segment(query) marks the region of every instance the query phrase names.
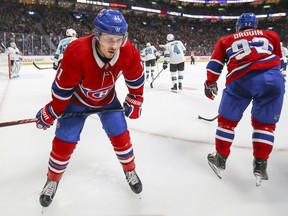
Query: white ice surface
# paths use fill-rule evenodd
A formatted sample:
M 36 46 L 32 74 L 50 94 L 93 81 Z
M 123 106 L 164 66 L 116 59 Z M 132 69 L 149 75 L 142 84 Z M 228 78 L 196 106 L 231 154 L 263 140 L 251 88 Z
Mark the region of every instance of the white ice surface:
M 275 145 L 268 164 L 269 180 L 262 183 L 261 187 L 256 187 L 252 167 L 253 158 L 251 144 L 252 128 L 250 122 L 250 106 L 246 111 L 242 120 L 236 130 L 235 140 L 222 180 L 218 179 L 207 163 L 207 154 L 214 151 L 214 136 L 217 123 L 197 119 L 198 115 L 209 118 L 215 118 L 224 85 L 225 71 L 218 84 L 220 90 L 218 96 L 213 102 L 205 97 L 203 87 L 206 73 L 205 69 L 206 63 L 197 62 L 195 66 L 187 63 L 184 75 L 184 90 L 179 94 L 170 92 L 171 85 L 169 70 L 164 71 L 154 83 L 154 88 L 150 88 L 150 82 L 145 83 L 145 99 L 141 118 L 136 120 L 127 119 L 136 157 L 137 171 L 143 183 L 143 191 L 140 198 L 131 191 L 126 182 L 122 169 L 102 128 L 97 115 L 93 115 L 88 118 L 79 143 L 71 159 L 68 167 L 61 181 L 56 195 L 50 207 L 45 209 L 43 215 L 38 199 L 46 178 L 48 159 L 54 134 L 55 126 L 46 131 L 36 129 L 34 123 L 0 128 L 0 216 L 112 216 L 243 216 L 284 216 L 288 214 L 288 139 L 287 130 L 288 108 L 286 94 L 281 118 L 275 133 Z M 38 70 L 32 66 L 22 66 L 20 78 L 9 80 L 0 78 L 0 122 L 33 118 L 38 110 L 50 100 L 50 87 L 55 74 L 54 70 Z M 122 102 L 128 92 L 121 77 L 117 84 L 118 96 Z M 159 63 L 159 70 L 163 67 Z

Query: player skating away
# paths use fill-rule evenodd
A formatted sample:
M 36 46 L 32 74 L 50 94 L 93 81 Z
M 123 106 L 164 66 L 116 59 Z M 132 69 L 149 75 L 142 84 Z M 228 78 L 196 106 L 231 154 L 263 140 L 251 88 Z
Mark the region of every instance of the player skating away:
M 165 70 L 168 66 L 169 60 L 170 62 L 170 67 L 171 77 L 172 83 L 173 85 L 171 89 L 173 92 L 177 92 L 177 89 L 182 90 L 183 77 L 183 73 L 185 68 L 185 53 L 186 49 L 182 42 L 179 40 L 175 40 L 173 34 L 168 34 L 166 40 L 167 38 L 168 43 L 164 45 L 158 45 L 161 47 L 165 49 L 164 54 L 164 58 L 163 69 Z
M 38 118 L 37 127 L 44 130 L 50 127 L 53 123 L 61 114 L 69 112 L 98 111 L 108 111 L 104 112 L 98 113 L 100 119 L 104 130 L 109 138 L 119 161 L 123 168 L 127 181 L 133 192 L 139 194 L 142 190 L 142 184 L 135 170 L 134 154 L 129 132 L 126 121 L 125 116 L 134 119 L 140 117 L 143 100 L 143 93 L 145 78 L 139 52 L 137 50 L 127 38 L 128 34 L 127 32 L 128 26 L 121 12 L 114 10 L 109 10 L 103 9 L 98 14 L 94 20 L 95 34 L 80 38 L 72 42 L 67 48 L 59 68 L 52 86 L 52 100 L 39 111 L 36 116 Z M 40 197 L 40 202 L 42 206 L 46 207 L 50 205 L 56 192 L 59 182 L 68 165 L 71 156 L 79 140 L 87 115 L 75 117 L 61 118 L 58 119 L 55 136 L 52 142 L 52 150 L 50 154 L 48 169 L 47 180 Z M 124 104 L 124 113 L 121 111 L 110 111 L 109 110 L 121 108 L 121 104 L 117 97 L 115 90 L 116 81 L 122 73 L 125 80 L 128 91 Z
M 15 42 L 11 42 L 9 47 L 7 48 L 6 53 L 8 53 L 10 54 L 11 70 L 11 78 L 15 78 L 19 77 L 19 73 L 21 68 L 21 64 L 22 58 L 21 54 L 18 48 L 17 47 Z
M 282 42 L 280 42 L 282 55 L 283 62 L 284 64 L 283 63 L 283 68 L 281 72 L 282 72 L 283 75 L 286 79 L 286 72 L 287 64 L 288 50 L 285 46 L 284 47 Z
M 154 79 L 154 74 L 156 66 L 156 61 L 160 58 L 158 50 L 152 45 L 150 44 L 152 43 L 148 43 L 147 42 L 146 47 L 142 52 L 144 54 L 144 58 L 143 58 L 145 62 L 146 74 L 146 80 L 150 79 L 149 78 L 150 73 L 151 74 L 151 78 Z
M 235 134 L 234 130 L 241 119 L 246 108 L 252 101 L 251 121 L 253 128 L 252 142 L 253 148 L 253 172 L 256 178 L 256 185 L 259 186 L 262 180 L 268 180 L 267 170 L 266 172 L 268 158 L 273 149 L 274 137 L 274 131 L 279 120 L 283 102 L 284 88 L 284 79 L 280 72 L 282 55 L 280 45 L 280 38 L 275 32 L 271 31 L 257 29 L 257 19 L 253 13 L 243 13 L 236 22 L 236 33 L 222 38 L 217 43 L 207 67 L 207 79 L 204 84 L 205 88 L 205 93 L 208 98 L 213 99 L 218 92 L 217 81 L 226 62 L 227 65 L 226 86 L 223 92 L 219 108 L 218 123 L 215 140 L 216 148 L 216 152 L 208 155 L 208 161 L 210 166 L 220 178 L 226 166 L 226 161 L 230 153 L 230 148 L 234 139 Z
M 77 39 L 77 34 L 75 30 L 71 28 L 70 28 L 66 30 L 66 35 L 67 37 L 61 40 L 60 41 L 57 47 L 56 51 L 54 55 L 53 62 L 53 69 L 56 70 L 57 70 L 60 64 L 63 57 L 64 52 L 69 44 L 73 41 Z
M 190 62 L 191 66 L 193 64 L 194 65 L 195 64 L 195 60 L 194 55 L 195 57 L 194 51 L 191 51 L 190 58 L 191 58 Z

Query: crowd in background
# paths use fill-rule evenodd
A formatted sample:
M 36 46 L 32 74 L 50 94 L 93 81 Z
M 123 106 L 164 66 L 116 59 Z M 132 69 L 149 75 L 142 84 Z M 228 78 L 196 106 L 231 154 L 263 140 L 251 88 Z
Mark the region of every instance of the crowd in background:
M 11 41 L 15 41 L 23 55 L 49 55 L 54 53 L 58 43 L 64 37 L 67 28 L 71 28 L 75 29 L 79 37 L 90 34 L 94 31 L 93 22 L 97 11 L 86 9 L 76 9 L 74 4 L 66 9 L 57 5 L 23 4 L 14 1 L 0 0 L 2 6 L 0 8 L 0 41 L 8 46 Z M 122 10 L 129 25 L 129 38 L 139 50 L 143 49 L 146 43 L 149 42 L 157 48 L 162 44 L 166 44 L 166 35 L 170 33 L 174 34 L 175 39 L 179 39 L 183 42 L 187 49 L 187 53 L 194 51 L 195 55 L 210 55 L 217 40 L 221 37 L 235 32 L 235 24 L 236 20 L 221 20 L 193 19 L 166 15 L 150 14 L 132 11 Z M 233 7 L 227 7 L 220 11 L 218 7 L 206 7 L 200 6 L 194 7 L 187 3 L 181 10 L 191 14 L 222 15 L 233 15 L 238 16 L 243 12 L 249 12 L 243 3 L 241 8 L 238 4 L 233 4 Z M 270 28 L 279 34 L 284 46 L 288 45 L 288 36 L 287 16 L 278 18 L 276 17 L 259 19 L 259 28 L 266 29 Z M 145 7 L 176 10 L 180 3 L 175 1 L 168 3 L 159 0 L 157 5 L 152 5 L 150 1 L 140 1 L 132 0 L 129 4 L 141 5 Z M 276 7 L 272 5 L 269 9 L 268 13 L 284 12 L 285 5 L 280 4 Z M 252 9 L 255 14 L 261 14 L 265 13 L 262 5 Z M 112 1 L 112 2 L 125 3 L 125 0 Z

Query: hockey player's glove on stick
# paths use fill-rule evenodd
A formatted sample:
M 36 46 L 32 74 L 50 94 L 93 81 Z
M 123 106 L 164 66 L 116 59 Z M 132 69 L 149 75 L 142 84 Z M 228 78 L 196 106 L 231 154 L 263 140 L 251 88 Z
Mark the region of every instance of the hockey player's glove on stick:
M 131 119 L 135 119 L 140 117 L 141 115 L 142 108 L 142 104 L 144 100 L 144 98 L 140 95 L 127 94 L 126 98 L 123 105 L 124 109 L 124 114 Z
M 95 110 L 87 111 L 72 113 L 64 113 L 63 115 L 59 116 L 59 118 L 63 118 L 79 116 L 94 114 L 98 113 L 113 112 L 117 112 L 115 111 L 121 112 L 119 111 L 123 112 L 123 108 L 118 108 L 120 109 L 115 108 L 117 109 L 110 109 L 99 111 L 100 110 L 96 111 Z M 39 118 L 31 118 L 29 119 L 24 119 L 11 121 L 5 122 L 0 123 L 0 127 L 4 127 L 17 125 L 21 124 L 34 123 L 40 120 L 37 119 Z
M 212 100 L 214 100 L 215 96 L 218 94 L 218 90 L 217 83 L 209 83 L 209 82 L 207 79 L 204 84 L 205 90 L 204 89 L 205 93 L 206 97 L 207 97 Z
M 51 105 L 50 104 L 46 104 L 41 110 L 40 109 L 36 115 L 36 118 L 39 120 L 36 122 L 36 126 L 38 129 L 42 129 L 45 130 L 51 126 L 52 126 L 56 118 L 57 119 L 59 117 L 54 111 Z

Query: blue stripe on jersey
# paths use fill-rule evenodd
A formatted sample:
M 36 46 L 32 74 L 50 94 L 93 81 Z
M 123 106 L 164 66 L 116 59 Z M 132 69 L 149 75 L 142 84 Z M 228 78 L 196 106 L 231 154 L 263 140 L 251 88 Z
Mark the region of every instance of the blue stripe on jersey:
M 253 131 L 253 135 L 252 137 L 253 139 L 264 140 L 268 141 L 272 143 L 274 142 L 274 137 L 273 133 L 268 134 L 264 133 L 261 133 L 261 131 Z
M 64 99 L 65 98 L 70 98 L 71 96 L 74 92 L 74 88 L 65 89 L 61 88 L 57 85 L 56 81 L 55 80 L 52 85 L 53 94 L 54 94 Z
M 207 65 L 206 69 L 209 70 L 210 70 L 219 74 L 220 75 L 224 65 L 219 62 L 215 61 L 216 60 L 211 59 Z
M 226 131 L 224 131 L 217 129 L 216 131 L 216 135 L 217 135 L 221 137 L 223 137 L 227 139 L 233 140 L 235 135 L 233 131 L 230 132 L 232 133 L 230 133 Z
M 135 80 L 128 80 L 126 79 L 125 81 L 127 86 L 133 89 L 134 89 L 138 88 L 144 84 L 145 80 L 145 75 L 146 74 L 142 73 L 142 76 L 139 78 Z

